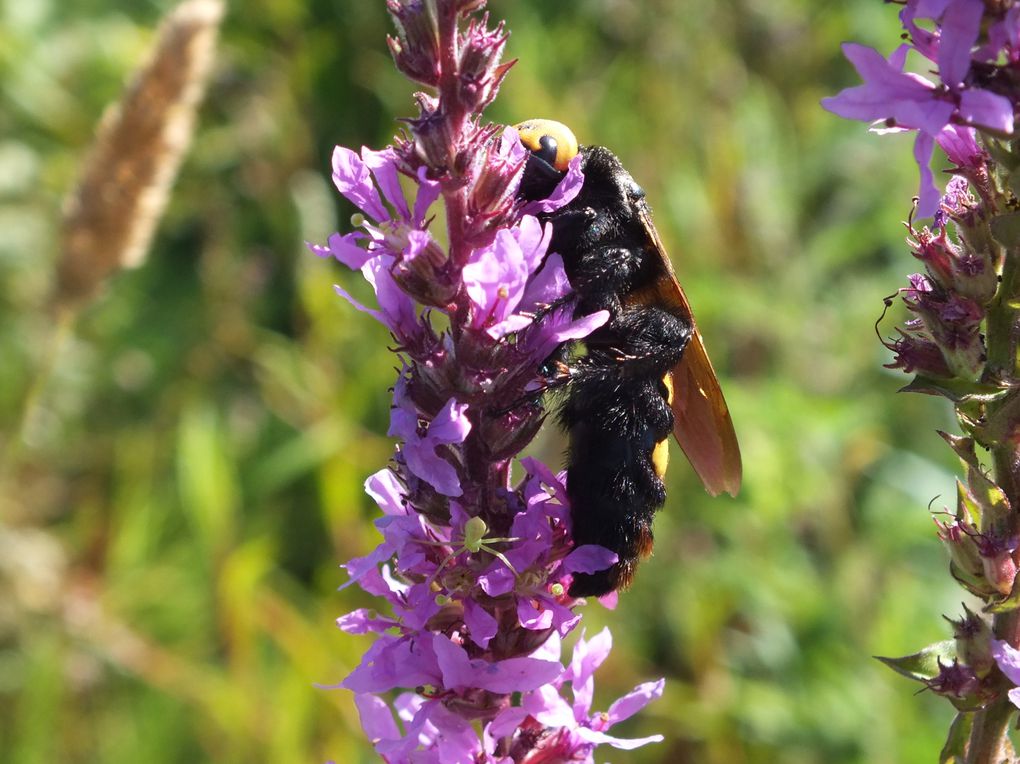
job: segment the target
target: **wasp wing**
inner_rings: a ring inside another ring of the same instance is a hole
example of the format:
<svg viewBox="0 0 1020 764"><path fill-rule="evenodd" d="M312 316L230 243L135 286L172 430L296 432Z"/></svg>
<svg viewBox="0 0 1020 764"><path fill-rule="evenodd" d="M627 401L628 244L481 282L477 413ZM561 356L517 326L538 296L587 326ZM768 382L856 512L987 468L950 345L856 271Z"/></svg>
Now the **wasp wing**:
<svg viewBox="0 0 1020 764"><path fill-rule="evenodd" d="M661 265L660 271L651 287L655 293L637 298L640 302L659 305L671 309L691 322L693 333L680 362L671 372L674 390L671 405L674 415L674 435L709 494L716 495L723 491L735 496L740 487L742 476L741 454L728 408L689 303L673 269L651 217L649 207L643 201L637 205L638 216L648 236L648 247L655 250L655 258Z"/></svg>

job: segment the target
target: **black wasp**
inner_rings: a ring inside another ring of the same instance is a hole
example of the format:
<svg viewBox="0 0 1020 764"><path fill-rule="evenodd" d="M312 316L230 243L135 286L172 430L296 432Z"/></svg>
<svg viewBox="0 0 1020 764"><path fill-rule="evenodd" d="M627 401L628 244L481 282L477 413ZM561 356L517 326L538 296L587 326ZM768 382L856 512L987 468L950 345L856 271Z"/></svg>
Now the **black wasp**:
<svg viewBox="0 0 1020 764"><path fill-rule="evenodd" d="M548 120L530 120L516 126L523 144L530 152L519 193L526 200L545 199L564 176L569 161L580 152L584 181L579 195L564 207L543 217L554 225L550 250L560 253L576 299L575 316L608 309L611 319L585 339L586 355L555 365L564 371L568 391L559 418L569 437L567 484L576 544L600 544L618 553L619 561L606 571L576 575L569 593L573 596L600 596L630 584L638 561L652 553L652 515L665 503L664 477L668 461L668 435L672 431L709 493L737 493L741 480L741 457L729 412L689 304L652 221L644 192L609 149L596 146L580 146L567 126Z"/></svg>

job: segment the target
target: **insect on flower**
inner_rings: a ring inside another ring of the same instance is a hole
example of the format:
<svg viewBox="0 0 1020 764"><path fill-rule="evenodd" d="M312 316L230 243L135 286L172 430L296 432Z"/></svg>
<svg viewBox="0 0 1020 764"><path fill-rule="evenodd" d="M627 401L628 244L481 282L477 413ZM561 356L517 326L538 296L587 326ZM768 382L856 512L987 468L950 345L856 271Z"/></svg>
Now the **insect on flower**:
<svg viewBox="0 0 1020 764"><path fill-rule="evenodd" d="M567 126L548 120L532 120L516 125L523 144L530 152L519 193L527 202L546 198L578 154L585 181L579 194L563 208L539 217L554 226L550 250L562 254L566 273L575 295L575 316L606 309L611 318L585 339L587 354L571 360L567 343L546 364L551 387L565 384L569 393L559 415L570 441L567 477L575 544L599 544L617 553L620 561L604 571L576 575L570 589L571 596L599 596L630 584L637 562L651 553L653 513L664 504L669 432L673 432L709 494L737 493L741 480L741 458L729 411L688 302L653 223L644 192L611 151L599 146L580 146Z"/></svg>
<svg viewBox="0 0 1020 764"><path fill-rule="evenodd" d="M440 572L459 555L463 553L476 554L482 551L487 552L499 560L517 577L517 572L504 553L494 548L491 544L504 543L512 543L522 540L517 537L485 537L488 527L482 518L476 516L470 518L464 523L463 534L459 547L454 549L443 561L437 569L435 575ZM445 546L444 542L423 542L438 546Z"/></svg>

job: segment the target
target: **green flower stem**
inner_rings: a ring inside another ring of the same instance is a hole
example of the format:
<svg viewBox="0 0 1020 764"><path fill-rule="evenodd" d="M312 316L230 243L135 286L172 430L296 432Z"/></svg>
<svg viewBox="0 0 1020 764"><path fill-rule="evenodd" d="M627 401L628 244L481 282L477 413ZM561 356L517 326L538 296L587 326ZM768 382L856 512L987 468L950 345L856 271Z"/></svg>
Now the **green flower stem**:
<svg viewBox="0 0 1020 764"><path fill-rule="evenodd" d="M1020 317L1020 271L1016 248L1007 249L1003 264L1000 284L996 296L987 308L986 343L988 356L985 374L986 379L1003 383L1013 382L1018 377L1015 328Z"/></svg>
<svg viewBox="0 0 1020 764"><path fill-rule="evenodd" d="M1001 764L1015 761L1015 754L1007 735L1011 717L1015 709L1007 697L1002 696L975 714L966 764Z"/></svg>
<svg viewBox="0 0 1020 764"><path fill-rule="evenodd" d="M1013 510L1013 532L1017 530L1017 511L1020 506L1020 458L1013 434L1020 419L1020 401L1015 393L1018 379L1017 350L1018 321L1020 317L1020 269L1018 265L1018 248L1014 246L1006 249L999 287L996 295L987 307L986 330L987 361L984 377L985 381L1012 387L1014 391L1001 402L990 406L983 432L976 433L977 441L990 448L996 482L1006 495ZM1016 709L1005 694L1001 694L996 700L975 714L966 764L997 764L1016 761L1016 755L1008 737L1008 729ZM995 636L1016 647L1020 647L1020 619L1016 610L995 615L992 626Z"/></svg>

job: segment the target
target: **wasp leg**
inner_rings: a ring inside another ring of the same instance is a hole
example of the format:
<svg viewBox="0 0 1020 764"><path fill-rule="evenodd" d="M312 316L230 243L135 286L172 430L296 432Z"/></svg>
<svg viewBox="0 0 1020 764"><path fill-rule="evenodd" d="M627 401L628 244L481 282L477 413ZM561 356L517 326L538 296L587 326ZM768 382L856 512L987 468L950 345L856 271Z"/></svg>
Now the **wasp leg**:
<svg viewBox="0 0 1020 764"><path fill-rule="evenodd" d="M615 317L624 310L620 295L627 294L642 264L641 252L629 247L613 245L606 245L585 252L575 259L566 260L567 277L580 297L576 315L585 314L604 309Z"/></svg>
<svg viewBox="0 0 1020 764"><path fill-rule="evenodd" d="M648 378L659 379L678 364L694 331L690 321L655 306L626 307L610 323L593 333L587 340L588 356L584 359L584 365L614 373L622 379Z"/></svg>

